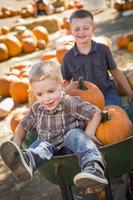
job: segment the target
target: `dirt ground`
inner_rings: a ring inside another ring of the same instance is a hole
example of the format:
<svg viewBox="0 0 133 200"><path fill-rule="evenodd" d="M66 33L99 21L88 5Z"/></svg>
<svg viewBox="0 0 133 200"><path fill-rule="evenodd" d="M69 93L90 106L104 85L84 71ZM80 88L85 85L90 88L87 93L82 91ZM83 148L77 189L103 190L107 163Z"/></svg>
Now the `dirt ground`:
<svg viewBox="0 0 133 200"><path fill-rule="evenodd" d="M30 183L22 183L16 180L11 174L0 159L0 200L29 200L27 199L34 200L52 200L56 198L56 200L62 200L59 186L54 185L41 176L37 171L33 179ZM117 12L113 9L108 8L96 15L95 16L95 20L97 28L96 29L96 35L100 35L102 34L107 36L111 38L112 42L112 52L116 61L120 67L125 67L133 65L133 54L129 53L125 50L118 50L116 43L116 37L122 33L128 33L133 32L133 26L132 24L133 20L133 16L124 17L120 17ZM6 139L11 137L10 132L10 120L13 113L17 108L5 119L0 121L0 143ZM27 4L31 2L31 0L0 0L0 7L4 5L9 5L17 8ZM83 191L78 190L75 188L73 188L75 196L75 200L96 200L97 198L91 195L82 195ZM120 183L117 189L114 193L115 199L113 200L125 200L123 194L125 190L123 184ZM16 17L11 19L8 18L0 21L0 26L13 24L17 19ZM5 64L0 63L0 71L2 68ZM10 64L10 61L6 63Z"/></svg>

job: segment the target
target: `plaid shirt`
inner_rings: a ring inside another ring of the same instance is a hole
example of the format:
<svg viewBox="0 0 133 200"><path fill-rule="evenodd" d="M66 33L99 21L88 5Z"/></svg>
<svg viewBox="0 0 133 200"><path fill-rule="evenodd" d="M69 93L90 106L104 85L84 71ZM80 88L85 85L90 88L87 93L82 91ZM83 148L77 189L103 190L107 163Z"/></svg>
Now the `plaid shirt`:
<svg viewBox="0 0 133 200"><path fill-rule="evenodd" d="M78 97L71 97L67 95L64 95L61 100L61 101L57 107L53 111L49 111L47 110L41 105L37 102L33 105L26 117L21 121L21 124L27 132L34 132L36 131L38 135L38 138L41 139L45 140L51 143L55 146L59 148L63 147L64 141L64 135L71 129L76 128L80 128L84 130L87 124L87 122L91 120L93 116L97 109L96 107L89 103L82 100Z"/></svg>

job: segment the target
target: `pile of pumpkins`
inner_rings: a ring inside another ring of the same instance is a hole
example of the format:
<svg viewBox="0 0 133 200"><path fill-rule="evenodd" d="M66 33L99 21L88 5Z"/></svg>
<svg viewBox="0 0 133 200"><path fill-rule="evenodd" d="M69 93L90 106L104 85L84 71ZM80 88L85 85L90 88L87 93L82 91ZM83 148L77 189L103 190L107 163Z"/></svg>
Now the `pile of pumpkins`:
<svg viewBox="0 0 133 200"><path fill-rule="evenodd" d="M3 99L0 103L0 118L3 118L7 116L11 111L14 107L15 105L24 103L28 102L29 80L28 79L28 77L29 71L31 67L32 63L28 61L26 61L22 63L19 63L11 67L10 66L10 71L9 73L5 73L0 76L0 95Z"/></svg>
<svg viewBox="0 0 133 200"><path fill-rule="evenodd" d="M4 61L12 57L18 56L23 53L30 53L35 51L36 50L41 49L45 49L47 46L49 39L49 34L47 30L44 26L35 26L32 30L28 29L24 26L17 26L14 32L10 32L7 27L3 28L1 28L0 43L0 62L3 61Z"/></svg>
<svg viewBox="0 0 133 200"><path fill-rule="evenodd" d="M119 35L121 36L117 37L116 42L119 49L127 49L128 52L133 52L133 33L129 33L131 34Z"/></svg>
<svg viewBox="0 0 133 200"><path fill-rule="evenodd" d="M35 7L34 2L33 2L29 4L22 7L23 8L17 9L12 8L9 6L3 5L5 6L1 7L0 12L0 18L4 18L17 16L21 16L23 18L32 17L34 16L34 12L35 8L33 7ZM77 8L78 9L83 8L84 4L78 0L70 0L72 1L64 0L54 0L52 3L53 7L55 8L55 12L61 12L65 10Z"/></svg>
<svg viewBox="0 0 133 200"><path fill-rule="evenodd" d="M128 10L132 10L133 8L133 1L131 0L126 0L123 2L124 1L118 2L116 2L114 3L114 7L117 11L121 12L122 11Z"/></svg>
<svg viewBox="0 0 133 200"><path fill-rule="evenodd" d="M25 6L21 7L23 8L17 9L11 8L10 6L6 6L6 5L2 7L1 6L0 14L0 18L4 18L17 16L21 16L22 18L31 17L32 17L34 12L34 8L32 4L32 3Z"/></svg>

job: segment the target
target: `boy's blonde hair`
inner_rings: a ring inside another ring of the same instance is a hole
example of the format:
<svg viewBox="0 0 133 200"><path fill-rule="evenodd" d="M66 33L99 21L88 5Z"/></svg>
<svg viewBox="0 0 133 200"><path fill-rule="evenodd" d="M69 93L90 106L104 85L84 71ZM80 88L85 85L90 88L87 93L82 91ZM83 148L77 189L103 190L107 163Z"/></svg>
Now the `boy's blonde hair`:
<svg viewBox="0 0 133 200"><path fill-rule="evenodd" d="M36 63L33 65L29 74L29 81L30 83L35 82L37 82L42 80L46 78L49 78L57 81L58 82L62 82L63 80L61 72L60 67L56 62L50 61L43 61L45 62L40 62Z"/></svg>

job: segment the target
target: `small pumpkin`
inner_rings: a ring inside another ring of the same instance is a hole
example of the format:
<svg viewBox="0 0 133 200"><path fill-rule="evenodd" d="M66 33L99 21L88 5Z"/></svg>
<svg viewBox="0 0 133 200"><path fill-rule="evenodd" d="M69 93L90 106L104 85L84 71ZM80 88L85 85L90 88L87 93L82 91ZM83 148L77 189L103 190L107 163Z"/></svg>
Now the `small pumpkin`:
<svg viewBox="0 0 133 200"><path fill-rule="evenodd" d="M24 117L26 115L26 111L19 111L15 113L14 114L11 119L10 122L10 127L13 134L15 133L16 128L20 122Z"/></svg>
<svg viewBox="0 0 133 200"><path fill-rule="evenodd" d="M8 59L9 55L8 49L6 45L4 43L0 43L0 62Z"/></svg>
<svg viewBox="0 0 133 200"><path fill-rule="evenodd" d="M132 41L128 43L127 50L129 52L133 52L133 41Z"/></svg>
<svg viewBox="0 0 133 200"><path fill-rule="evenodd" d="M56 51L56 57L59 63L60 64L61 64L64 56L72 47L72 46L73 45L69 44L64 45L66 44L59 46Z"/></svg>
<svg viewBox="0 0 133 200"><path fill-rule="evenodd" d="M2 26L0 30L1 34L5 35L10 32L10 28L7 26L3 26L3 28Z"/></svg>
<svg viewBox="0 0 133 200"><path fill-rule="evenodd" d="M46 40L38 40L37 45L37 46L39 49L40 50L45 49L47 46L46 42L44 41Z"/></svg>
<svg viewBox="0 0 133 200"><path fill-rule="evenodd" d="M19 42L18 38L12 35L9 35L7 34L4 40L4 42L8 48L9 54L9 56L13 57L16 56L20 55L22 51L22 45L20 41Z"/></svg>
<svg viewBox="0 0 133 200"><path fill-rule="evenodd" d="M93 104L100 108L102 111L104 108L105 103L104 99L104 96L100 90L96 85L92 83L87 81L83 81L83 78L81 77L79 77L78 81L75 81L71 83L65 87L64 91L71 96L79 96L84 100Z"/></svg>
<svg viewBox="0 0 133 200"><path fill-rule="evenodd" d="M2 101L0 103L0 118L4 118L5 117L10 113L14 106L15 105L13 99L9 97L7 98L6 98Z"/></svg>
<svg viewBox="0 0 133 200"><path fill-rule="evenodd" d="M11 96L16 103L24 103L28 101L28 96L29 82L27 78L23 78L19 79L11 84L9 90L9 92Z"/></svg>
<svg viewBox="0 0 133 200"><path fill-rule="evenodd" d="M108 105L104 108L102 120L98 127L96 131L96 136L100 142L104 145L106 145L114 143L121 141L125 139L133 134L133 128L132 123L129 119L127 114L126 113L121 107L114 105Z"/></svg>
<svg viewBox="0 0 133 200"><path fill-rule="evenodd" d="M49 40L49 35L47 29L43 26L37 26L33 28L32 31L38 40L41 40L39 39L44 40L47 44Z"/></svg>
<svg viewBox="0 0 133 200"><path fill-rule="evenodd" d="M22 39L22 48L24 53L29 53L34 52L37 46L37 44L34 40L33 38L29 37L30 38L26 38Z"/></svg>
<svg viewBox="0 0 133 200"><path fill-rule="evenodd" d="M0 96L7 97L5 96L10 96L9 90L11 83L17 80L18 78L17 77L13 75L8 75L4 74L0 76Z"/></svg>
<svg viewBox="0 0 133 200"><path fill-rule="evenodd" d="M44 61L51 59L56 58L56 51L49 51L45 53L41 56L41 60Z"/></svg>
<svg viewBox="0 0 133 200"><path fill-rule="evenodd" d="M13 69L22 70L26 68L28 68L33 64L29 61L22 61L24 62L20 62L10 67L10 71L15 70Z"/></svg>
<svg viewBox="0 0 133 200"><path fill-rule="evenodd" d="M16 25L15 30L17 33L17 38L21 41L23 40L21 39L28 38L30 38L28 37L33 38L34 42L37 43L37 39L33 32L29 29L24 26L17 26Z"/></svg>
<svg viewBox="0 0 133 200"><path fill-rule="evenodd" d="M122 35L118 37L116 43L117 41L117 44L118 48L123 49L123 48L127 48L129 41L128 37L126 35Z"/></svg>

